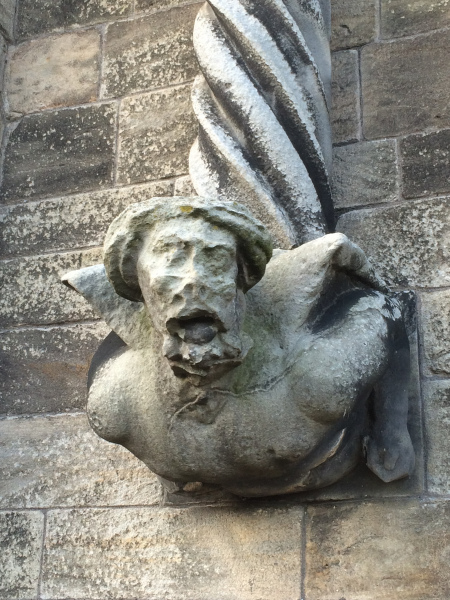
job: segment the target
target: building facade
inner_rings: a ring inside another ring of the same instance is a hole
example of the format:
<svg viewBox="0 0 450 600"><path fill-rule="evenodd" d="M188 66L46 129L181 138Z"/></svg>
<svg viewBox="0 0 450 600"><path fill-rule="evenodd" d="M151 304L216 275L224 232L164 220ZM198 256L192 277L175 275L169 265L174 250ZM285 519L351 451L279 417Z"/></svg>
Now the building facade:
<svg viewBox="0 0 450 600"><path fill-rule="evenodd" d="M1 135L0 274L0 598L4 600L60 599L189 600L446 600L450 595L450 321L450 3L446 0L332 0L334 197L339 229L360 245L394 290L414 290L417 309L410 326L413 354L409 423L418 462L413 478L389 484L380 483L363 465L345 480L319 492L258 500L244 500L216 492L164 494L153 474L121 447L102 441L90 430L84 413L87 371L91 357L108 330L84 300L59 283L64 272L100 262L103 237L111 220L129 204L153 196L169 196L193 193L188 174L188 151L197 133L189 93L198 70L190 38L200 4L172 0L0 0Z"/></svg>

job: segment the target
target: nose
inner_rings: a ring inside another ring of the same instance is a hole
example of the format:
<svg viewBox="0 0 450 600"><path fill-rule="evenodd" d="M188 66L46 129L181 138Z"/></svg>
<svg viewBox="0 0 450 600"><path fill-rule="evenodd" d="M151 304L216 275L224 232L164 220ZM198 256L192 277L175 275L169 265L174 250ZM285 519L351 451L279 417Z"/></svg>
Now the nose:
<svg viewBox="0 0 450 600"><path fill-rule="evenodd" d="M205 293L206 289L205 286L200 278L186 277L188 278L183 278L180 282L180 286L179 291L186 300L188 299L192 300L195 299L200 300L204 300Z"/></svg>
<svg viewBox="0 0 450 600"><path fill-rule="evenodd" d="M152 275L152 287L156 294L162 298L167 298L171 297L175 299L186 298L194 299L195 298L203 298L206 289L201 277L195 272L180 269L175 273L169 273L165 272Z"/></svg>

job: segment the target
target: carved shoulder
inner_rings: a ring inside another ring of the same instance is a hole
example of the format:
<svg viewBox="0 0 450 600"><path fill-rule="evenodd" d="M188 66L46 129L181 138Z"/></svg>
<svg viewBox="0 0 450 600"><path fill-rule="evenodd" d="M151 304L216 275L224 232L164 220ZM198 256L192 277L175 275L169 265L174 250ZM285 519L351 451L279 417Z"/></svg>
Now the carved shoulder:
<svg viewBox="0 0 450 600"><path fill-rule="evenodd" d="M126 409L127 401L127 393L126 388L123 384L123 372L121 368L121 364L129 351L123 340L116 333L111 332L102 343L95 354L91 363L88 376L88 388L89 392L87 410L88 419L95 432L102 438L115 443L123 443L126 439L128 432L127 413Z"/></svg>
<svg viewBox="0 0 450 600"><path fill-rule="evenodd" d="M336 272L346 272L355 282L360 281L363 285L386 292L385 283L377 276L362 250L342 233L335 233L326 235L288 251L275 251L262 280L248 295L249 303L264 307L263 309L275 314L278 321L283 323L286 331L296 330L304 324L313 306L321 294L333 283Z"/></svg>

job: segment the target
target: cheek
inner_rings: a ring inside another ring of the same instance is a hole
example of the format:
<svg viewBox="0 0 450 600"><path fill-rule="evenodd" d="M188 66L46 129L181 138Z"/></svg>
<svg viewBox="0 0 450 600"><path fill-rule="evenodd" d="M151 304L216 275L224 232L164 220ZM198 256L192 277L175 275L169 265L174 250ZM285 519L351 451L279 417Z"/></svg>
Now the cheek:
<svg viewBox="0 0 450 600"><path fill-rule="evenodd" d="M236 284L237 274L237 270L230 269L226 272L224 272L218 276L208 278L209 280L207 282L209 288L213 291L219 294L224 299L230 300L236 296L237 290Z"/></svg>
<svg viewBox="0 0 450 600"><path fill-rule="evenodd" d="M162 296L170 289L170 282L166 275L164 267L153 262L145 261L141 261L137 266L138 278L141 290L145 300L149 305Z"/></svg>

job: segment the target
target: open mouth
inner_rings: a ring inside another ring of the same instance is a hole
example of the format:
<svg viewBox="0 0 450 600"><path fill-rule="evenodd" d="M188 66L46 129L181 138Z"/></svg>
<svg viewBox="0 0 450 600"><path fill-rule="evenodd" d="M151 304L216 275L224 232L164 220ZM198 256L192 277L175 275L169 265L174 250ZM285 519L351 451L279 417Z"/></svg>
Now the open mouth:
<svg viewBox="0 0 450 600"><path fill-rule="evenodd" d="M193 316L184 316L177 319L170 319L167 323L167 330L173 335L177 335L185 342L189 344L195 344L199 345L206 344L212 341L218 332L219 328L216 319L209 315L201 314Z"/></svg>
<svg viewBox="0 0 450 600"><path fill-rule="evenodd" d="M217 379L241 364L252 344L251 340L246 335L244 341L238 333L228 330L223 322L214 312L190 307L190 311L167 320L166 324L167 332L171 335L166 335L163 346L163 352L174 374L179 378L196 377L201 379L210 378Z"/></svg>

